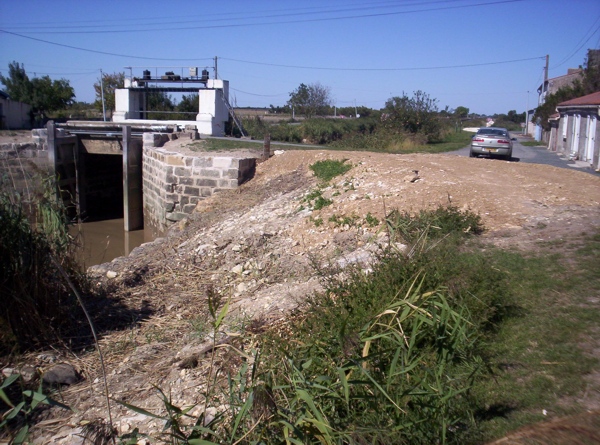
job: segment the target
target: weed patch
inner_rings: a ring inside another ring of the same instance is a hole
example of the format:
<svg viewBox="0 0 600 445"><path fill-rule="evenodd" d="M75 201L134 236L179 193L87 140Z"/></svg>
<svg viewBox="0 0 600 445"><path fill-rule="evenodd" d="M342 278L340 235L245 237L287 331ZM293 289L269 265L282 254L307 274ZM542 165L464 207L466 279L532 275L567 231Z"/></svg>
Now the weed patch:
<svg viewBox="0 0 600 445"><path fill-rule="evenodd" d="M319 210L323 208L332 204L334 202L330 199L326 198L322 195L322 189L315 189L308 194L303 198L302 202L306 203L311 210Z"/></svg>
<svg viewBox="0 0 600 445"><path fill-rule="evenodd" d="M318 161L311 165L310 164L310 168L314 173L317 178L324 182L328 182L335 177L344 174L352 168L352 165L346 164L346 160L324 160L322 161Z"/></svg>
<svg viewBox="0 0 600 445"><path fill-rule="evenodd" d="M421 210L417 216L413 217L407 212L393 211L387 218L388 225L393 233L398 235L405 241L410 243L414 242L425 235L430 238L437 239L453 233L458 234L472 234L479 235L484 231L480 216L469 211L464 212L452 205L446 207L440 206L433 210Z"/></svg>

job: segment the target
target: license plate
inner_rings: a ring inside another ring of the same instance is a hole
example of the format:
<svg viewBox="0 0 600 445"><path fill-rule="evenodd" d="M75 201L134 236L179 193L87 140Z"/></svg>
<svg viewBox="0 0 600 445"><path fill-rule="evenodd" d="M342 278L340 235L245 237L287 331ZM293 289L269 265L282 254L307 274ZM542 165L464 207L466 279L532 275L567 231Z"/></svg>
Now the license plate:
<svg viewBox="0 0 600 445"><path fill-rule="evenodd" d="M486 150L490 153L495 153L499 150L495 149L488 149Z"/></svg>

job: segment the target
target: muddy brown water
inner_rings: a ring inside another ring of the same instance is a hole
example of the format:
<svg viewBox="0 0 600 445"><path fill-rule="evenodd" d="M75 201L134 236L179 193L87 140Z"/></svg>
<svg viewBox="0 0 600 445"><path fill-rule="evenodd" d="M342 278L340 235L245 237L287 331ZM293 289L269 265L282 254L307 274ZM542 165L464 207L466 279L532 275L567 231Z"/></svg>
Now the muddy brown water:
<svg viewBox="0 0 600 445"><path fill-rule="evenodd" d="M124 219L115 219L83 223L71 227L70 231L72 235L76 237L81 246L78 252L77 258L80 264L85 268L111 261L115 258L128 255L134 248L140 246L142 243L154 240L152 234L149 230L140 230L128 232L124 231Z"/></svg>

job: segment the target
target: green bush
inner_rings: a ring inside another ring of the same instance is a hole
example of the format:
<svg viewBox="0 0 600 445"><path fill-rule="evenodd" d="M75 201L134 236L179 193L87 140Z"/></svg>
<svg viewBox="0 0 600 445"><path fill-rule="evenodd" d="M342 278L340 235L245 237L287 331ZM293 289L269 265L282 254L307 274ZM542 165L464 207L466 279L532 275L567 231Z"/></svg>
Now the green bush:
<svg viewBox="0 0 600 445"><path fill-rule="evenodd" d="M490 275L486 268L475 267L462 274L467 265L491 263L490 259L460 250L457 239L464 239L464 228L479 222L476 216L449 208L444 216L444 209L417 215L409 226L417 228L431 227L433 221L439 224L439 232L430 237L431 231L422 232L413 249L406 253L389 250L380 257L368 275L358 268L341 274L335 270L319 269L325 283L325 291L310 298L285 331L294 333L293 339L284 339L277 335L264 339L262 369L273 384L275 405L282 407L276 416L286 413L285 421L295 426L307 414L323 428L317 431L297 429L292 436L305 443L316 443L314 435L322 434L335 443L457 443L471 431L473 407L467 394L474 381L483 371L483 361L477 352L476 343L490 324L499 320L508 301L505 279L501 274ZM388 226L399 219L387 217ZM481 233L480 222L472 233ZM300 390L304 402L297 401ZM402 231L395 225L391 230Z"/></svg>
<svg viewBox="0 0 600 445"><path fill-rule="evenodd" d="M80 313L75 299L60 276L55 261L70 272L73 281L82 286L85 281L72 256L73 239L68 234L65 209L57 202L52 184L48 182L44 191L28 202L6 185L0 187L0 286L3 304L0 310L1 352L8 353L17 349L24 350L59 341L62 333L72 328L71 323Z"/></svg>
<svg viewBox="0 0 600 445"><path fill-rule="evenodd" d="M387 218L388 224L393 233L397 233L405 241L409 243L413 243L425 236L432 239L437 239L452 234L473 234L478 235L482 233L484 229L480 216L470 211L462 211L456 207L451 205L445 207L440 205L435 210L421 210L416 217L411 216L409 212L400 212L396 210L390 213Z"/></svg>

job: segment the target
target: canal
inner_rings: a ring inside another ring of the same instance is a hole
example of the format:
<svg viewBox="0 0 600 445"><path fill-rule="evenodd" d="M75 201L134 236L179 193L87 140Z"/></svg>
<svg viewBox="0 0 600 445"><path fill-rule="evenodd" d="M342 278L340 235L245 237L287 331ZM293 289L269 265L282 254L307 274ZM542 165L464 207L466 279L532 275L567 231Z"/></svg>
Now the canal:
<svg viewBox="0 0 600 445"><path fill-rule="evenodd" d="M70 231L71 235L75 237L79 246L77 254L77 260L81 266L85 269L91 266L109 262L115 258L128 255L135 248L142 244L153 240L152 234L150 230L124 231L124 222L123 218L90 222L87 222L71 226Z"/></svg>

